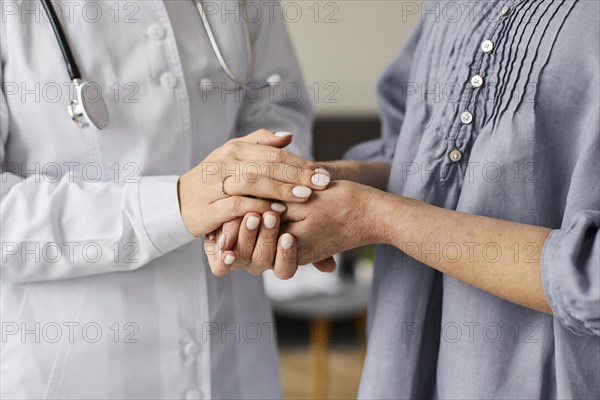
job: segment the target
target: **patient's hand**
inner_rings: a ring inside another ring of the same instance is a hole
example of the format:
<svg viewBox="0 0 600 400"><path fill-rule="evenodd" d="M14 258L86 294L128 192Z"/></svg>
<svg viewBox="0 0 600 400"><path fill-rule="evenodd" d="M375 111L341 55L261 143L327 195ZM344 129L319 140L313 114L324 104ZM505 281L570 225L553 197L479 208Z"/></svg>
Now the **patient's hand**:
<svg viewBox="0 0 600 400"><path fill-rule="evenodd" d="M368 186L346 181L337 181L332 183L328 189L314 194L308 202L301 204L288 204L288 208L283 217L282 232L289 233L297 238L298 254L298 263L303 264L313 263L324 260L336 253L364 245L376 243L385 233L374 223L378 200L384 193Z"/></svg>

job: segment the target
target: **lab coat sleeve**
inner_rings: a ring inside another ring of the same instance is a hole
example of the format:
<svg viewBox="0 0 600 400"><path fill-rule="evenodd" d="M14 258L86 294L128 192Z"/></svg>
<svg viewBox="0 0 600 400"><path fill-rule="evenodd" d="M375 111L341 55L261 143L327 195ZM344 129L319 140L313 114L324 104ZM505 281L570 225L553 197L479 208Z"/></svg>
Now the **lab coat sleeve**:
<svg viewBox="0 0 600 400"><path fill-rule="evenodd" d="M312 159L312 138L311 134L314 115L310 94L305 85L281 11L281 7L275 1L263 1L262 18L254 23L252 28L255 66L255 79L257 83L265 83L272 75L278 75L282 80L269 88L262 89L259 93L251 89L245 97L240 112L238 127L238 133L242 135L258 129L264 128L276 131L287 131L294 134L292 143L285 149L307 159Z"/></svg>
<svg viewBox="0 0 600 400"><path fill-rule="evenodd" d="M407 84L410 78L412 64L422 30L422 24L418 23L414 29L398 55L386 69L377 84L378 101L382 126L381 137L377 139L358 144L346 152L343 158L347 159L371 162L377 161L391 163L405 114Z"/></svg>
<svg viewBox="0 0 600 400"><path fill-rule="evenodd" d="M2 281L25 282L52 280L119 271L127 271L139 268L156 258L192 240L193 236L187 231L180 215L177 194L177 176L163 176L143 177L132 183L90 182L73 173L56 179L35 174L25 177L10 168L11 163L6 162L6 147L9 134L9 112L4 93L1 91L0 112L0 162L2 166L0 213L1 262L0 277Z"/></svg>
<svg viewBox="0 0 600 400"><path fill-rule="evenodd" d="M566 328L579 335L600 335L600 211L582 211L576 215L570 225L562 229L552 231L545 242L542 258L542 277L546 295L555 315Z"/></svg>

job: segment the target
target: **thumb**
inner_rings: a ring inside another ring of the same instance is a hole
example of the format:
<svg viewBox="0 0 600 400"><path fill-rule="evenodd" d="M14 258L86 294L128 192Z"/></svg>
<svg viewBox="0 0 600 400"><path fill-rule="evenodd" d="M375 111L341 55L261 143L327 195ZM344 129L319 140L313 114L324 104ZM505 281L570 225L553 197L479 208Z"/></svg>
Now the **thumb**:
<svg viewBox="0 0 600 400"><path fill-rule="evenodd" d="M237 141L268 146L279 148L284 148L292 142L293 135L289 132L274 132L270 130L265 129L261 129L242 137L235 139Z"/></svg>

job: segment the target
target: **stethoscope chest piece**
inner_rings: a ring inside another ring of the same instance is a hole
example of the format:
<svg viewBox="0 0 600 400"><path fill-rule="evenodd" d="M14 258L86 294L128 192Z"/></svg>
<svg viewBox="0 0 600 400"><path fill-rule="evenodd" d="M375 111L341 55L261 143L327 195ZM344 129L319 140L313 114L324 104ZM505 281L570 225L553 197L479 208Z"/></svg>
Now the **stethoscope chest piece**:
<svg viewBox="0 0 600 400"><path fill-rule="evenodd" d="M68 109L69 114L73 121L81 128L91 126L99 130L105 130L109 125L109 115L107 107L97 86L86 82L75 80L76 90L76 98L69 104Z"/></svg>

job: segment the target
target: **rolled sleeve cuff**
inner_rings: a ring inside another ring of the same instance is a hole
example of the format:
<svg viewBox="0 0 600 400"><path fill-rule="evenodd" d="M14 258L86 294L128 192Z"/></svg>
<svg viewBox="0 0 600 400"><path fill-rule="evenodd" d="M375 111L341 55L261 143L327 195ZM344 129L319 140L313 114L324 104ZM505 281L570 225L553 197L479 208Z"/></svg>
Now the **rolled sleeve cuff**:
<svg viewBox="0 0 600 400"><path fill-rule="evenodd" d="M179 176L153 176L140 178L139 187L139 197L142 217L144 227L150 239L157 250L163 254L167 253L191 241L196 238L187 230L180 213L177 187Z"/></svg>
<svg viewBox="0 0 600 400"><path fill-rule="evenodd" d="M561 288L561 284L566 278L564 275L564 270L561 266L561 244L566 240L567 231L561 230L553 230L546 239L542 253L541 262L541 272L544 290L548 301L553 311L555 316L565 328L578 335L591 335L596 334L593 330L586 326L584 317L579 310L575 307Z"/></svg>

